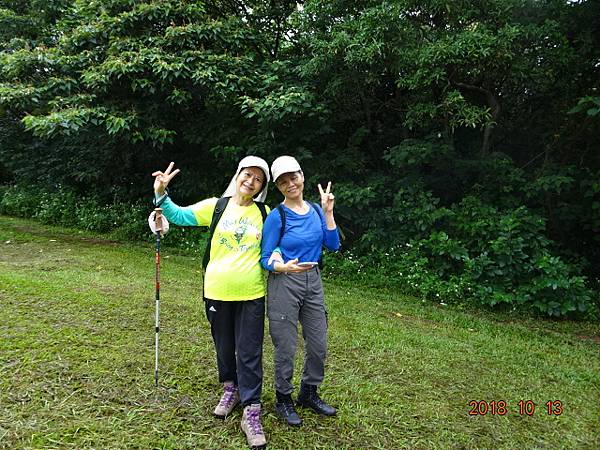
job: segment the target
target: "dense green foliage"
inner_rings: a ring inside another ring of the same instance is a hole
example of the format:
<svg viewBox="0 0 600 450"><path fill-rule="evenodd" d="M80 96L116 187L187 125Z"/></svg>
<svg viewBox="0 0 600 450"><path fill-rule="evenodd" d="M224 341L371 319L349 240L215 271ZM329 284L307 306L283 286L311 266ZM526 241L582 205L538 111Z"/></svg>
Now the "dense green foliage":
<svg viewBox="0 0 600 450"><path fill-rule="evenodd" d="M148 207L142 200L135 203L114 202L107 204L97 197L93 196L83 197L76 195L71 191L60 188L55 192L40 192L30 188L11 187L0 190L0 213L20 217L32 217L44 223L56 225L99 233L104 233L113 238L126 241L153 241L154 237L148 233L148 225L144 219L148 214ZM169 246L179 248L195 254L203 252L207 234L205 229L181 227L172 227L169 232L168 241Z"/></svg>
<svg viewBox="0 0 600 450"><path fill-rule="evenodd" d="M528 305L547 314L562 315L589 309L597 295L600 253L600 81L600 3L592 1L523 0L458 1L427 0L351 1L311 0L303 2L143 0L0 1L0 38L0 181L93 200L99 205L149 204L150 173L174 160L183 171L171 191L180 204L222 192L238 158L251 152L270 159L281 154L294 154L306 169L308 191L319 181L333 180L344 243L367 267L373 265L427 296L451 301L468 298L484 304Z"/></svg>

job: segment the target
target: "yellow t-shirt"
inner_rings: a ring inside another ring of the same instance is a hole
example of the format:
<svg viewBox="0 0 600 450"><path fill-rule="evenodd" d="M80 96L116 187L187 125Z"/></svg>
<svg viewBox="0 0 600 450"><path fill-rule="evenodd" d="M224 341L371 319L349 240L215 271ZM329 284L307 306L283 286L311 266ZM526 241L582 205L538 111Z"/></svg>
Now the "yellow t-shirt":
<svg viewBox="0 0 600 450"><path fill-rule="evenodd" d="M266 295L265 283L260 262L261 242L263 225L262 216L258 207L254 204L247 206L240 206L230 199L215 230L211 243L210 259L204 277L204 296L209 299L229 301L250 300L256 299ZM217 199L211 198L190 206L199 226L210 226Z"/></svg>

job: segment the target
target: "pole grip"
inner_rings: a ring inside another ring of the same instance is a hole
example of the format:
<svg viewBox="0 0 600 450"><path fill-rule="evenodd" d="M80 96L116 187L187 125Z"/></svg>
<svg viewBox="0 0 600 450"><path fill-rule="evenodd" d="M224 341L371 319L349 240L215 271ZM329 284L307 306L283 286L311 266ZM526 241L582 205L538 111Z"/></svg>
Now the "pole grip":
<svg viewBox="0 0 600 450"><path fill-rule="evenodd" d="M163 231L162 210L162 208L155 208L155 217L154 219L157 233Z"/></svg>

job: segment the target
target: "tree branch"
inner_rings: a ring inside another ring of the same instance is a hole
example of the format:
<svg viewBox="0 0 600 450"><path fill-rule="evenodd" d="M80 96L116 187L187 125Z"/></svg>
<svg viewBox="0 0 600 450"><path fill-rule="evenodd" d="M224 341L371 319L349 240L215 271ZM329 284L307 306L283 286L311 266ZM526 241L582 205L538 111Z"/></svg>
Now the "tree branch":
<svg viewBox="0 0 600 450"><path fill-rule="evenodd" d="M482 155L487 155L490 147L493 128L499 117L500 116L501 108L500 104L493 92L489 90L479 86L458 82L451 82L456 86L463 89L480 93L484 96L491 112L493 122L485 125L482 147Z"/></svg>

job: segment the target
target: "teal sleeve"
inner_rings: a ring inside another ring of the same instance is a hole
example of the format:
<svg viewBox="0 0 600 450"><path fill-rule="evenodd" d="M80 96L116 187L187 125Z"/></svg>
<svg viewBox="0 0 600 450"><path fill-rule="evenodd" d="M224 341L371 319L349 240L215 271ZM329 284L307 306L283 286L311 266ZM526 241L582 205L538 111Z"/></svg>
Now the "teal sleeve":
<svg viewBox="0 0 600 450"><path fill-rule="evenodd" d="M169 222L182 226L199 226L195 215L190 207L181 207L176 204L167 196L163 201L161 196L157 196L157 200L162 200L159 206L163 209L163 214Z"/></svg>

